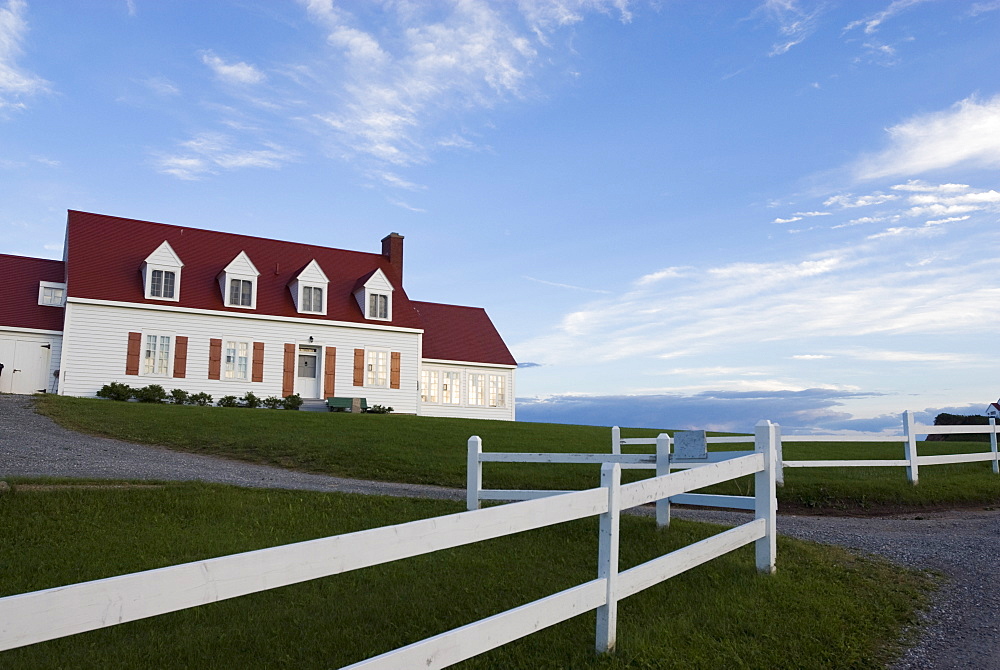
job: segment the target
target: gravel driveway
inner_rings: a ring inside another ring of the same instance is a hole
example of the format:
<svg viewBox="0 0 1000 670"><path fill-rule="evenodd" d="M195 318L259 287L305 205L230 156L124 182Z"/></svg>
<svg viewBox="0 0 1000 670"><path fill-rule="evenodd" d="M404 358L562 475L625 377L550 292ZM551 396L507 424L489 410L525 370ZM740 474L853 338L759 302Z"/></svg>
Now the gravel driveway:
<svg viewBox="0 0 1000 670"><path fill-rule="evenodd" d="M870 519L781 515L777 527L782 534L881 555L906 566L942 571L950 580L936 595L917 644L906 652L894 668L898 670L950 669L1000 670L1000 598L991 583L995 575L994 557L1000 556L1000 511L960 511ZM252 487L300 489L463 500L465 492L446 488L355 480L303 473L78 434L61 428L49 419L33 412L29 396L0 395L0 476L48 476L146 480L198 480ZM676 510L677 516L733 524L746 520L740 513L699 510Z"/></svg>

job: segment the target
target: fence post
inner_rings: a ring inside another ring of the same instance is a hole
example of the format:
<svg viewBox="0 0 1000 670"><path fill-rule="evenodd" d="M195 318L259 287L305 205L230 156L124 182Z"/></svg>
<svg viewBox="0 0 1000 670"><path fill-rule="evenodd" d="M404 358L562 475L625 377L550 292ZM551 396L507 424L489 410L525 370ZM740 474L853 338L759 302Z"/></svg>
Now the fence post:
<svg viewBox="0 0 1000 670"><path fill-rule="evenodd" d="M611 454L621 454L621 437L620 428L617 426L613 426L611 430L612 430L611 441L612 441L611 448Z"/></svg>
<svg viewBox="0 0 1000 670"><path fill-rule="evenodd" d="M670 474L671 446L672 439L668 433L660 433L656 439L656 477L658 477ZM671 513L669 497L656 501L655 506L656 521L659 528L665 528L669 527Z"/></svg>
<svg viewBox="0 0 1000 670"><path fill-rule="evenodd" d="M764 419L755 425L755 451L764 453L764 469L755 474L755 519L765 519L765 536L755 541L757 571L766 574L774 574L776 567L776 517L777 509L775 476L776 472L778 433L779 426Z"/></svg>
<svg viewBox="0 0 1000 670"><path fill-rule="evenodd" d="M482 489L482 465L480 460L480 456L482 452L482 439L478 436L471 436L468 441L467 464L467 510L475 510L480 508L480 493Z"/></svg>
<svg viewBox="0 0 1000 670"><path fill-rule="evenodd" d="M993 461L992 468L994 474L1000 474L1000 461L998 461L998 448L996 426L996 420L994 417L990 417L989 422L991 429L990 437L991 449L993 456Z"/></svg>
<svg viewBox="0 0 1000 670"><path fill-rule="evenodd" d="M776 485L782 487L784 486L783 462L783 439L780 424L775 424L776 434L776 468L775 477Z"/></svg>
<svg viewBox="0 0 1000 670"><path fill-rule="evenodd" d="M596 610L596 647L598 654L613 651L616 643L617 611L617 583L619 563L619 542L621 465L617 463L607 463L601 466L601 486L607 489L608 499L608 511L600 516L598 569L598 578L606 581L606 602Z"/></svg>
<svg viewBox="0 0 1000 670"><path fill-rule="evenodd" d="M906 469L908 480L914 485L918 484L917 440L914 431L915 422L911 412L908 410L903 412L903 422L904 434L906 438L905 449L905 458L909 463Z"/></svg>

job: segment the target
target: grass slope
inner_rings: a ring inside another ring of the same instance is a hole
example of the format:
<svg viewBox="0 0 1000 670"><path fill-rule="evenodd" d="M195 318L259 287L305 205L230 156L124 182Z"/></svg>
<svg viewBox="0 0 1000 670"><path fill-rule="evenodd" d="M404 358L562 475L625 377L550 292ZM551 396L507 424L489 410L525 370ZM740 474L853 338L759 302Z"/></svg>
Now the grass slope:
<svg viewBox="0 0 1000 670"><path fill-rule="evenodd" d="M474 434L483 438L485 451L542 452L610 452L610 429L602 427L389 415L297 412L127 403L49 395L38 396L37 409L70 429L119 439L333 475L386 481L431 484L460 488L465 486L467 439ZM778 497L785 509L807 509L817 512L873 512L961 506L992 506L1000 504L1000 477L993 475L989 462L921 467L919 487L908 484L903 468L788 469ZM596 466L519 464L487 464L484 469L485 488L580 489L598 485L599 473ZM788 443L783 447L786 460L902 458L901 443ZM988 451L983 443L929 442L919 445L920 455ZM750 478L713 488L712 492L747 494L753 489ZM657 430L623 429L625 437L656 436ZM625 471L625 482L650 475L649 471Z"/></svg>
<svg viewBox="0 0 1000 670"><path fill-rule="evenodd" d="M240 598L0 653L4 669L39 668L339 667L588 581L596 575L597 521L589 519ZM831 547L779 538L777 575L757 576L751 547L744 548L623 601L619 613L619 649L613 656L596 657L593 650L594 614L585 614L456 666L463 668L880 668L893 653L904 627L912 624L931 584L929 578ZM0 596L461 511L458 503L305 492L251 490L205 484L169 484L159 488L89 490L61 487L33 491L16 483L12 492L0 496ZM676 521L668 531L658 531L649 518L622 518L621 564L623 569L718 531L714 526Z"/></svg>

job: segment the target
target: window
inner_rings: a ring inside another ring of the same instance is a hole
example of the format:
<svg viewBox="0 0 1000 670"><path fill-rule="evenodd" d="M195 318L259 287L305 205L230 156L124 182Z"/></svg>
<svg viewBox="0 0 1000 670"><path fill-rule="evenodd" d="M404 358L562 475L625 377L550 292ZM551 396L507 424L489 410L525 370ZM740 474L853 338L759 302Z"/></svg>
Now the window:
<svg viewBox="0 0 1000 670"><path fill-rule="evenodd" d="M445 371L441 373L442 375L442 402L445 404L461 404L460 387L460 373L456 371Z"/></svg>
<svg viewBox="0 0 1000 670"><path fill-rule="evenodd" d="M144 298L169 301L179 301L181 274L183 264L168 242L165 241L142 262L141 271L143 284Z"/></svg>
<svg viewBox="0 0 1000 670"><path fill-rule="evenodd" d="M225 379L244 380L248 379L250 345L248 341L227 340L225 346L225 360L224 375Z"/></svg>
<svg viewBox="0 0 1000 670"><path fill-rule="evenodd" d="M389 299L388 295L379 293L373 293L369 295L369 300L368 319L380 319L385 320L389 319Z"/></svg>
<svg viewBox="0 0 1000 670"><path fill-rule="evenodd" d="M488 378L488 407L505 407L505 376L501 375L494 375L490 374Z"/></svg>
<svg viewBox="0 0 1000 670"><path fill-rule="evenodd" d="M144 375L169 376L169 370L171 343L172 337L168 335L152 334L145 334L145 343L143 353L143 371Z"/></svg>
<svg viewBox="0 0 1000 670"><path fill-rule="evenodd" d="M65 301L65 284L52 282L41 281L39 284L38 305L62 307Z"/></svg>
<svg viewBox="0 0 1000 670"><path fill-rule="evenodd" d="M423 402L438 403L439 372L437 370L421 370L421 399Z"/></svg>
<svg viewBox="0 0 1000 670"><path fill-rule="evenodd" d="M388 376L388 352L382 351L367 351L366 374L366 386L383 387L387 386Z"/></svg>
<svg viewBox="0 0 1000 670"><path fill-rule="evenodd" d="M308 312L325 313L325 306L323 302L323 289L319 287L307 286L302 286L302 293L301 312Z"/></svg>
<svg viewBox="0 0 1000 670"><path fill-rule="evenodd" d="M470 373L468 376L468 405L485 405L485 375L478 373Z"/></svg>
<svg viewBox="0 0 1000 670"><path fill-rule="evenodd" d="M229 300L228 305L235 306L249 307L253 305L253 282L248 280L232 279L230 283Z"/></svg>
<svg viewBox="0 0 1000 670"><path fill-rule="evenodd" d="M150 289L150 297L154 297L168 299L174 299L176 273L171 271L159 270L153 270L151 274Z"/></svg>

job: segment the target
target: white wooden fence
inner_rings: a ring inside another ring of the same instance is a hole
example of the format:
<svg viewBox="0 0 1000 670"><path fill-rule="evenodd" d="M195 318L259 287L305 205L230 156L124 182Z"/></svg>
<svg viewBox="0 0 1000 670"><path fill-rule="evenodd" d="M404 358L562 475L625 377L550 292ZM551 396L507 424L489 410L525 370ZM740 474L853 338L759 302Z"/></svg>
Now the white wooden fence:
<svg viewBox="0 0 1000 670"><path fill-rule="evenodd" d="M781 459L777 479L783 482L783 468L852 467L905 467L908 480L915 485L919 482L919 466L991 461L994 474L1000 474L1000 461L998 457L997 430L995 419L989 418L989 425L963 425L941 426L916 424L912 413L907 411L902 414L902 436L888 436L877 434L844 436L830 435L788 436L781 439L779 430L779 446L782 441L793 442L903 442L903 459L837 460L790 461ZM916 436L925 434L988 434L990 438L991 452L985 452L918 456Z"/></svg>
<svg viewBox="0 0 1000 670"><path fill-rule="evenodd" d="M596 515L600 516L598 578L502 613L348 666L368 669L443 668L588 611L597 610L596 647L601 652L613 650L615 644L618 601L739 547L755 542L757 570L768 575L775 571L776 513L775 484L777 429L766 421L757 426L757 450L698 468L621 485L621 463L603 464L600 487L560 495L357 532L18 595L0 598L0 651L19 647L231 598ZM620 511L749 474L755 474L754 520L619 573Z"/></svg>

